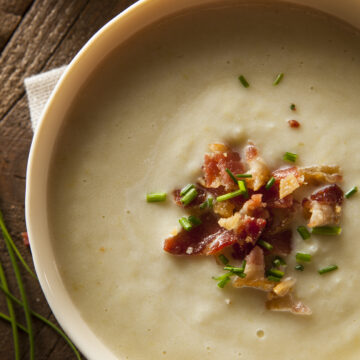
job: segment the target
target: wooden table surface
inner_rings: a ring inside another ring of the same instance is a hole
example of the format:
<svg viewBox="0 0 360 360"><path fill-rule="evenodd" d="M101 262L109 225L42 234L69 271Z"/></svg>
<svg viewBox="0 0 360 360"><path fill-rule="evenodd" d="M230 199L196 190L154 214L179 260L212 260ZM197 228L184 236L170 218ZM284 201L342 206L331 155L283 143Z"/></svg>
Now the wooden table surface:
<svg viewBox="0 0 360 360"><path fill-rule="evenodd" d="M52 69L68 63L92 35L103 25L135 1L131 0L0 0L0 206L9 229L21 253L33 269L30 251L23 243L20 232L25 231L24 206L26 166L32 135L28 105L23 82L26 77ZM34 319L33 323L36 347L36 359L66 360L76 358L63 339L42 323ZM21 271L31 307L50 320L55 321L38 284L27 272ZM0 320L0 360L14 359L11 326ZM19 297L16 281L2 237L0 237L0 259L4 267L11 291ZM28 335L20 333L21 359L29 359ZM8 313L5 298L0 292L0 312ZM17 317L20 322L25 323L21 309L16 308Z"/></svg>

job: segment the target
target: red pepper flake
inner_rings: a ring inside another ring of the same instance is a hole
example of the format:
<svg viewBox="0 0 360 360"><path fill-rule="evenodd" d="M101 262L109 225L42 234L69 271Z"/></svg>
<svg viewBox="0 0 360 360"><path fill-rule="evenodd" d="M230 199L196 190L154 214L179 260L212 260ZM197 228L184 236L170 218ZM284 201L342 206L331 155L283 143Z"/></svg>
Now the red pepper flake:
<svg viewBox="0 0 360 360"><path fill-rule="evenodd" d="M22 232L21 234L23 241L24 245L26 246L30 246L29 238L28 237L28 233L26 232Z"/></svg>
<svg viewBox="0 0 360 360"><path fill-rule="evenodd" d="M298 128L300 127L300 123L296 120L289 120L288 122L290 127L293 128Z"/></svg>

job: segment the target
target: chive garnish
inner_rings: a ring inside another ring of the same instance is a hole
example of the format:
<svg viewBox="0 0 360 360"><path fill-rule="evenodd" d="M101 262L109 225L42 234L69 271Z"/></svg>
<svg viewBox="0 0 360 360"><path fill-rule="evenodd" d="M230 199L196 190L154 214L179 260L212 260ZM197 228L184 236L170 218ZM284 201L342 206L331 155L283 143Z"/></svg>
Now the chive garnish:
<svg viewBox="0 0 360 360"><path fill-rule="evenodd" d="M250 86L248 82L243 75L240 75L239 78L238 78L242 85L246 88L248 88Z"/></svg>
<svg viewBox="0 0 360 360"><path fill-rule="evenodd" d="M282 280L278 277L274 276L271 276L271 275L267 277L268 280L274 282L279 282Z"/></svg>
<svg viewBox="0 0 360 360"><path fill-rule="evenodd" d="M180 195L180 196L184 196L188 191L195 187L193 184L187 184L182 190L181 188Z"/></svg>
<svg viewBox="0 0 360 360"><path fill-rule="evenodd" d="M230 273L226 273L218 277L213 277L214 280L218 281L217 286L220 288L224 288L224 286L230 281L230 277L234 274Z"/></svg>
<svg viewBox="0 0 360 360"><path fill-rule="evenodd" d="M295 270L300 271L304 271L304 266L300 264L298 264L295 266Z"/></svg>
<svg viewBox="0 0 360 360"><path fill-rule="evenodd" d="M268 190L273 186L275 182L275 178L273 177L271 177L268 182L267 182L265 186L266 190Z"/></svg>
<svg viewBox="0 0 360 360"><path fill-rule="evenodd" d="M229 265L228 265L224 267L224 270L228 271L239 276L243 276L242 275L244 272L245 267L241 266L243 267L236 267Z"/></svg>
<svg viewBox="0 0 360 360"><path fill-rule="evenodd" d="M273 83L274 86L278 85L281 81L283 79L284 75L283 73L279 73Z"/></svg>
<svg viewBox="0 0 360 360"><path fill-rule="evenodd" d="M231 192L217 197L216 200L218 202L225 201L238 196L243 195L242 191L240 190L236 190L238 191Z"/></svg>
<svg viewBox="0 0 360 360"><path fill-rule="evenodd" d="M296 252L296 260L300 262L310 262L312 257L312 255L311 254L303 253L298 252L297 254Z"/></svg>
<svg viewBox="0 0 360 360"><path fill-rule="evenodd" d="M241 267L241 268L244 273L246 265L246 260L243 260Z"/></svg>
<svg viewBox="0 0 360 360"><path fill-rule="evenodd" d="M225 265L227 265L229 262L228 258L224 255L222 254L219 255L219 260Z"/></svg>
<svg viewBox="0 0 360 360"><path fill-rule="evenodd" d="M290 106L290 108L292 111L296 111L296 105L292 103Z"/></svg>
<svg viewBox="0 0 360 360"><path fill-rule="evenodd" d="M273 269L268 270L268 274L271 276L275 276L276 277L281 278L283 277L285 273L282 271L275 268L271 268Z"/></svg>
<svg viewBox="0 0 360 360"><path fill-rule="evenodd" d="M318 227L313 227L311 231L312 234L319 235L340 235L342 231L341 227L339 226L320 226Z"/></svg>
<svg viewBox="0 0 360 360"><path fill-rule="evenodd" d="M243 196L246 200L249 197L247 188L246 183L244 180L241 180L237 181L239 188L242 193Z"/></svg>
<svg viewBox="0 0 360 360"><path fill-rule="evenodd" d="M155 202L162 202L166 200L167 193L148 193L146 196L147 203L148 202L150 203Z"/></svg>
<svg viewBox="0 0 360 360"><path fill-rule="evenodd" d="M330 265L326 267L318 270L318 272L321 276L322 275L324 274L338 269L338 266L336 265Z"/></svg>
<svg viewBox="0 0 360 360"><path fill-rule="evenodd" d="M353 187L349 190L346 192L344 196L347 198L349 198L357 192L358 190L357 186L355 186Z"/></svg>
<svg viewBox="0 0 360 360"><path fill-rule="evenodd" d="M225 170L228 174L235 184L237 184L237 180L233 173L229 170L231 169L226 168Z"/></svg>
<svg viewBox="0 0 360 360"><path fill-rule="evenodd" d="M272 245L269 243L263 240L259 240L258 243L260 246L268 250L272 250L273 249L273 245Z"/></svg>
<svg viewBox="0 0 360 360"><path fill-rule="evenodd" d="M277 256L273 261L273 265L277 267L284 266L286 266L287 265L284 259L280 258L282 257Z"/></svg>
<svg viewBox="0 0 360 360"><path fill-rule="evenodd" d="M197 197L198 193L196 189L194 188L193 188L189 190L185 193L185 195L181 197L181 201L185 206L188 205Z"/></svg>
<svg viewBox="0 0 360 360"><path fill-rule="evenodd" d="M193 227L193 226L189 219L185 217L183 217L179 219L179 220L180 225L185 229L183 230L190 231Z"/></svg>
<svg viewBox="0 0 360 360"><path fill-rule="evenodd" d="M213 199L214 198L210 197L206 200L201 204L200 205L199 207L201 208L199 209L212 208L213 203Z"/></svg>
<svg viewBox="0 0 360 360"><path fill-rule="evenodd" d="M286 152L283 157L284 162L285 161L292 162L296 162L297 158L297 154L289 152Z"/></svg>
<svg viewBox="0 0 360 360"><path fill-rule="evenodd" d="M243 174L237 174L236 177L239 178L252 178L252 174L249 174L245 173Z"/></svg>
<svg viewBox="0 0 360 360"><path fill-rule="evenodd" d="M188 219L193 226L197 226L203 223L202 222L199 218L195 217L197 216L190 215L188 218Z"/></svg>
<svg viewBox="0 0 360 360"><path fill-rule="evenodd" d="M305 226L298 226L297 229L298 233L299 233L303 240L306 240L310 238L311 236L310 232L308 230Z"/></svg>

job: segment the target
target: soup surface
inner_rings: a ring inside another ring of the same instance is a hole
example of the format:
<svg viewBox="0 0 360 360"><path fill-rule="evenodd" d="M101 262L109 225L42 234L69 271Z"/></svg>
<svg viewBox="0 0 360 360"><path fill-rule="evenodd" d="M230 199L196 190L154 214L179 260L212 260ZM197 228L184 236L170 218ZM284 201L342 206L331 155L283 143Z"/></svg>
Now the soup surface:
<svg viewBox="0 0 360 360"><path fill-rule="evenodd" d="M313 260L303 272L296 272L294 255L289 257L288 273L297 279L297 294L314 312L308 317L267 311L264 306L265 293L251 289L218 288L212 277L222 271L212 257L175 257L162 251L163 242L185 212L173 203L170 195L165 203L147 204L145 194L151 191L171 191L197 179L208 143L225 142L240 150L250 139L258 146L265 161L274 168L283 165L282 156L286 151L298 153L298 165L337 164L342 166L344 191L360 182L359 104L360 84L360 34L341 22L311 10L282 4L225 6L194 10L163 21L138 34L107 58L84 86L69 112L55 151L49 182L49 216L57 265L73 301L88 324L104 343L121 359L244 359L248 360L271 359L360 359L359 246L358 235L360 224L359 200L355 196L344 204L341 236L328 238L313 236L307 242L294 235L295 249L312 254ZM335 262L340 270L323 276L318 275L317 269ZM301 127L293 130L286 122L291 119L299 120ZM237 78L242 73L250 84L249 88L243 87ZM279 86L271 85L279 72L285 73ZM297 111L291 111L290 103L296 104Z"/></svg>

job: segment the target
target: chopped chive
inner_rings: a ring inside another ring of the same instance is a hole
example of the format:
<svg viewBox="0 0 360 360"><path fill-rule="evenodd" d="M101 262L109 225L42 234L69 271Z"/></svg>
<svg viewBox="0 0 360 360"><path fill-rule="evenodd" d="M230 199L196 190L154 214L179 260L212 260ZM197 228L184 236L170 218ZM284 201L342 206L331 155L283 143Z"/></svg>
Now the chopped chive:
<svg viewBox="0 0 360 360"><path fill-rule="evenodd" d="M231 171L230 169L226 168L225 170L228 174L235 184L237 184L237 180L235 176Z"/></svg>
<svg viewBox="0 0 360 360"><path fill-rule="evenodd" d="M279 73L273 83L274 86L278 85L281 81L283 79L284 75L283 73Z"/></svg>
<svg viewBox="0 0 360 360"><path fill-rule="evenodd" d="M181 201L185 206L189 204L197 197L198 193L196 189L194 188L191 189L185 193L185 195L181 197Z"/></svg>
<svg viewBox="0 0 360 360"><path fill-rule="evenodd" d="M197 226L201 224L202 224L202 222L198 217L191 215L188 218L188 219L192 225Z"/></svg>
<svg viewBox="0 0 360 360"><path fill-rule="evenodd" d="M275 182L275 178L273 177L271 177L268 182L267 182L265 186L266 190L268 190L273 186Z"/></svg>
<svg viewBox="0 0 360 360"><path fill-rule="evenodd" d="M290 108L292 111L296 111L296 105L292 103L290 106Z"/></svg>
<svg viewBox="0 0 360 360"><path fill-rule="evenodd" d="M303 253L298 252L297 254L296 252L296 260L300 262L310 262L312 257L312 255L311 254Z"/></svg>
<svg viewBox="0 0 360 360"><path fill-rule="evenodd" d="M252 174L249 174L245 173L243 174L237 174L236 177L239 178L252 178Z"/></svg>
<svg viewBox="0 0 360 360"><path fill-rule="evenodd" d="M241 268L244 273L246 265L246 260L243 260L241 267Z"/></svg>
<svg viewBox="0 0 360 360"><path fill-rule="evenodd" d="M155 202L162 202L166 200L167 193L148 193L146 196L147 203L148 202L150 203Z"/></svg>
<svg viewBox="0 0 360 360"><path fill-rule="evenodd" d="M272 245L269 243L263 240L259 240L258 243L260 246L268 250L272 250L273 249L273 245Z"/></svg>
<svg viewBox="0 0 360 360"><path fill-rule="evenodd" d="M228 271L237 275L242 274L244 272L244 268L240 267L236 267L228 265L224 267L224 270Z"/></svg>
<svg viewBox="0 0 360 360"><path fill-rule="evenodd" d="M180 225L185 229L183 230L190 231L193 227L193 226L191 222L190 222L188 218L184 217L180 218L179 221Z"/></svg>
<svg viewBox="0 0 360 360"><path fill-rule="evenodd" d="M278 267L281 266L285 266L287 265L285 261L285 260L278 256L273 260L273 262L274 266Z"/></svg>
<svg viewBox="0 0 360 360"><path fill-rule="evenodd" d="M305 226L298 226L297 228L297 232L299 233L303 240L306 240L310 238L311 236L310 232L308 230Z"/></svg>
<svg viewBox="0 0 360 360"><path fill-rule="evenodd" d="M313 227L311 231L312 234L319 235L340 235L342 230L340 226L321 226L317 227Z"/></svg>
<svg viewBox="0 0 360 360"><path fill-rule="evenodd" d="M236 276L243 278L247 277L246 276L246 273L242 272L243 273L240 272L235 274L238 275Z"/></svg>
<svg viewBox="0 0 360 360"><path fill-rule="evenodd" d="M225 265L227 265L229 262L228 258L224 255L222 254L219 255L219 260Z"/></svg>
<svg viewBox="0 0 360 360"><path fill-rule="evenodd" d="M274 282L279 282L282 280L278 277L274 276L271 276L271 275L267 277L268 280Z"/></svg>
<svg viewBox="0 0 360 360"><path fill-rule="evenodd" d="M182 188L180 192L180 196L184 196L187 192L195 187L193 184L188 184L183 188Z"/></svg>
<svg viewBox="0 0 360 360"><path fill-rule="evenodd" d="M283 157L284 162L285 161L292 162L296 162L297 158L297 154L288 152L286 152Z"/></svg>
<svg viewBox="0 0 360 360"><path fill-rule="evenodd" d="M199 209L212 208L213 204L213 199L212 197L208 197L210 198L206 198L208 199L206 200L201 204L200 205L199 207L201 208Z"/></svg>
<svg viewBox="0 0 360 360"><path fill-rule="evenodd" d="M295 266L295 270L300 271L304 271L304 266L300 264L298 264Z"/></svg>
<svg viewBox="0 0 360 360"><path fill-rule="evenodd" d="M243 195L242 191L240 190L236 190L238 191L231 192L217 197L216 200L218 202L225 201L238 196Z"/></svg>
<svg viewBox="0 0 360 360"><path fill-rule="evenodd" d="M349 190L345 193L345 197L348 198L349 198L357 192L358 190L357 186L355 186Z"/></svg>
<svg viewBox="0 0 360 360"><path fill-rule="evenodd" d="M249 197L247 188L246 183L244 180L239 180L238 183L239 188L242 192L243 197L246 199Z"/></svg>
<svg viewBox="0 0 360 360"><path fill-rule="evenodd" d="M234 274L230 273L226 273L218 277L213 277L214 280L218 281L217 286L221 288L225 288L223 287L230 281L230 277Z"/></svg>
<svg viewBox="0 0 360 360"><path fill-rule="evenodd" d="M250 86L248 82L243 75L240 75L239 78L238 78L242 85L246 88L248 88Z"/></svg>
<svg viewBox="0 0 360 360"><path fill-rule="evenodd" d="M328 266L324 268L318 270L318 272L321 276L322 275L324 274L338 269L338 266L336 265L331 265L329 266Z"/></svg>
<svg viewBox="0 0 360 360"><path fill-rule="evenodd" d="M268 273L270 276L274 276L280 278L282 278L283 277L285 273L282 271L275 268L273 268L269 270Z"/></svg>

